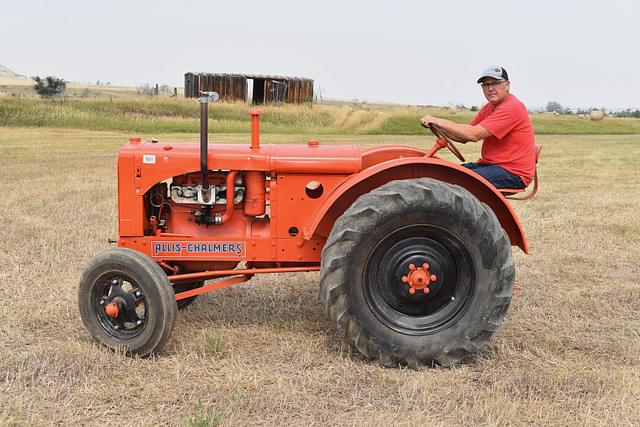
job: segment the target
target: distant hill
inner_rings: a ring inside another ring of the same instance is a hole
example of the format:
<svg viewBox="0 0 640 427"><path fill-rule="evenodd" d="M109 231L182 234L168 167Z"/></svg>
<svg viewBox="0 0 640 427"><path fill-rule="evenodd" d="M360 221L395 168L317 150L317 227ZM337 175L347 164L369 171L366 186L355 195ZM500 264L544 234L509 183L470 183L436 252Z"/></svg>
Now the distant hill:
<svg viewBox="0 0 640 427"><path fill-rule="evenodd" d="M22 75L18 74L14 72L8 68L0 64L0 77L5 77L21 79L26 79L26 77Z"/></svg>

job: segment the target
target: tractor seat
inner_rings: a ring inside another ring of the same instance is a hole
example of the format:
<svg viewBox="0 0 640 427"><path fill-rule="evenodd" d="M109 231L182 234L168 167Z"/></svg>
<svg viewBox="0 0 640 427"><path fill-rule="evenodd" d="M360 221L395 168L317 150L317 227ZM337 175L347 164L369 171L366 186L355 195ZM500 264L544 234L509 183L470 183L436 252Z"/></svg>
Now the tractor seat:
<svg viewBox="0 0 640 427"><path fill-rule="evenodd" d="M539 144L535 144L535 156L536 164L534 176L531 184L532 186L530 190L528 190L529 187L522 189L514 189L502 188L498 190L507 198L514 200L526 200L534 197L538 190L538 182L537 167L540 154L543 146Z"/></svg>

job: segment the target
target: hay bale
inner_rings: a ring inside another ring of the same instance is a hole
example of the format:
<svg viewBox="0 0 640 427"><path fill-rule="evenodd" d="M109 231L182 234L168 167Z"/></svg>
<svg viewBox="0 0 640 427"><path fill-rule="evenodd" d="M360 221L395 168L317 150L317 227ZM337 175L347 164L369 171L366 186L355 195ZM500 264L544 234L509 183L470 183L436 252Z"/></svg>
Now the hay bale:
<svg viewBox="0 0 640 427"><path fill-rule="evenodd" d="M591 121L598 121L603 120L604 116L604 114L602 111L596 110L591 111L591 112L589 117Z"/></svg>

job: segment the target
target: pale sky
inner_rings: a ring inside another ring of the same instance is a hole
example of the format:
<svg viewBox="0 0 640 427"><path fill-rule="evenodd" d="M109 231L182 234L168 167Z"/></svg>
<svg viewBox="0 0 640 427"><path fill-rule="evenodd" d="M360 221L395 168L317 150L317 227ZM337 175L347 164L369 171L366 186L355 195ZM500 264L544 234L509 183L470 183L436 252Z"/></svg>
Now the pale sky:
<svg viewBox="0 0 640 427"><path fill-rule="evenodd" d="M297 0L173 1L161 0L0 0L0 63L18 73L28 75L53 75L74 82L108 82L134 86L147 83L184 86L184 72L276 74L312 78L324 97L346 100L386 101L407 104L449 104L482 105L485 101L475 79L489 65L503 65L510 74L511 91L531 108L542 107L553 100L566 107L640 108L640 2L631 0L587 1L568 0L465 1Z"/></svg>

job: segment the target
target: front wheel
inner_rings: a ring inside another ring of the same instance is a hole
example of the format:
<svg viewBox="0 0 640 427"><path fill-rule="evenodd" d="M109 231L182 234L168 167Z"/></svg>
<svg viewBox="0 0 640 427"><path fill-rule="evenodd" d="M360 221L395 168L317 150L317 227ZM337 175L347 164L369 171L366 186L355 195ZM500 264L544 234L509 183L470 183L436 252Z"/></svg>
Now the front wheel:
<svg viewBox="0 0 640 427"><path fill-rule="evenodd" d="M509 240L493 212L462 187L424 178L390 182L360 197L336 222L323 251L321 274L321 297L340 334L367 358L376 358L385 366L409 365L416 368L434 363L451 365L478 351L487 344L506 314L515 276Z"/></svg>
<svg viewBox="0 0 640 427"><path fill-rule="evenodd" d="M159 350L169 338L175 322L177 307L174 293L166 275L160 266L144 254L128 249L117 248L103 252L93 259L82 275L78 291L79 309L82 320L91 335L98 343L115 350L123 350L126 354L145 356Z"/></svg>

